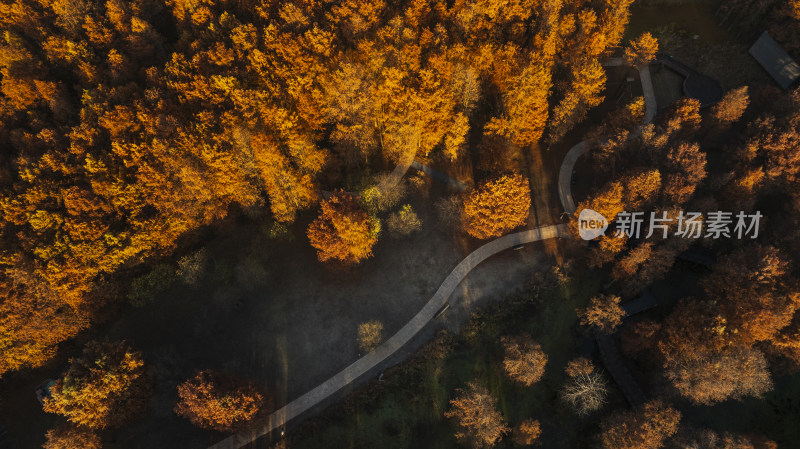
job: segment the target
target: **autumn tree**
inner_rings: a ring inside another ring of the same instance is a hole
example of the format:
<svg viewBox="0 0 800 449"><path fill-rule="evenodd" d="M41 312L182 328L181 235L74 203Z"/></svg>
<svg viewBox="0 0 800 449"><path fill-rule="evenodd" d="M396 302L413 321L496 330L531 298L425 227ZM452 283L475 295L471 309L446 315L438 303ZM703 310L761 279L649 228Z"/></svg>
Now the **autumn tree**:
<svg viewBox="0 0 800 449"><path fill-rule="evenodd" d="M542 135L545 129L549 114L548 98L552 87L551 71L552 67L552 62L541 55L531 55L530 64L518 75L511 80L511 85L504 98L506 113L501 117L494 117L486 124L484 132L504 137L519 146L526 146L536 143Z"/></svg>
<svg viewBox="0 0 800 449"><path fill-rule="evenodd" d="M53 429L48 430L46 434L46 441L42 447L45 449L73 449L77 448L86 449L102 449L100 437L90 429L84 427L66 426L60 426Z"/></svg>
<svg viewBox="0 0 800 449"><path fill-rule="evenodd" d="M662 327L662 323L655 321L646 319L637 321L623 330L620 340L621 349L629 356L634 356L639 353L655 349L657 342L657 337Z"/></svg>
<svg viewBox="0 0 800 449"><path fill-rule="evenodd" d="M320 261L338 260L349 264L358 262L372 255L372 246L376 243L380 229L380 225L377 219L370 217L362 210L353 196L342 191L333 195L321 204L321 211L318 217L308 226L308 236L312 246L317 249L317 254Z"/></svg>
<svg viewBox="0 0 800 449"><path fill-rule="evenodd" d="M601 444L604 449L656 449L661 447L665 440L677 432L681 416L680 412L658 400L653 400L638 409L625 412L617 413L609 418L602 424L600 438Z"/></svg>
<svg viewBox="0 0 800 449"><path fill-rule="evenodd" d="M44 411L62 415L75 424L95 429L121 426L137 416L149 403L150 389L149 381L141 354L124 341L115 343L93 341L87 344L81 357L73 359L64 377L58 380L51 389L51 396L44 401Z"/></svg>
<svg viewBox="0 0 800 449"><path fill-rule="evenodd" d="M458 425L461 430L455 435L462 443L476 448L491 447L497 443L510 429L505 423L503 416L496 408L495 399L483 385L473 381L468 383L466 389L459 389L457 397L450 401L450 409L445 412L445 417L453 419Z"/></svg>
<svg viewBox="0 0 800 449"><path fill-rule="evenodd" d="M620 306L620 298L617 296L599 295L592 298L589 306L583 309L577 311L581 324L585 326L595 326L605 332L613 332L621 323L626 314L625 310Z"/></svg>
<svg viewBox="0 0 800 449"><path fill-rule="evenodd" d="M522 175L514 174L504 176L485 182L478 188L466 196L464 201L463 222L465 230L474 237L481 239L486 239L498 236L525 223L527 219L530 207L530 189L527 181Z"/></svg>
<svg viewBox="0 0 800 449"><path fill-rule="evenodd" d="M196 426L224 432L230 432L241 428L249 423L261 412L271 408L271 399L260 393L251 382L233 378L211 370L197 371L196 375L178 386L178 401L175 406L175 413L190 420Z"/></svg>
<svg viewBox="0 0 800 449"><path fill-rule="evenodd" d="M559 140L575 125L584 119L588 110L599 105L605 98L601 95L605 87L606 77L604 69L597 60L589 60L583 62L577 67L573 69L571 84L564 94L564 98L555 106L550 120L548 141L551 145Z"/></svg>
<svg viewBox="0 0 800 449"><path fill-rule="evenodd" d="M173 256L187 236L241 211L249 215L268 213L282 228L319 201L320 186L342 187L356 167L378 161L404 169L419 155L438 153L452 161L467 151L474 111L489 92L500 104L483 131L514 151L537 142L551 121L550 112L558 108L554 136L577 121L600 99L603 74L598 63L620 40L628 20L630 0L584 4L548 0L537 2L411 2L400 6L381 0L368 1L263 3L174 0L166 3L141 0L96 2L57 0L4 2L0 7L0 158L0 232L4 243L0 268L0 373L41 365L53 355L58 344L89 327L99 310L125 296L117 294L120 271ZM321 257L352 262L367 257L378 227L359 218L355 235L338 235L331 224L318 229ZM765 182L786 152L770 153ZM197 278L180 268L190 283Z"/></svg>
<svg viewBox="0 0 800 449"><path fill-rule="evenodd" d="M800 291L795 281L789 277L790 267L785 255L776 248L753 243L736 250L723 258L714 266L712 274L702 282L708 297L715 299L718 305L716 310L726 325L718 337L727 344L749 346L759 341L770 341L784 328L789 325L795 313L800 307Z"/></svg>
<svg viewBox="0 0 800 449"><path fill-rule="evenodd" d="M666 376L682 395L696 404L709 405L729 399L739 399L749 396L759 396L772 389L773 385L765 357L759 350L742 347L734 347L712 352L697 352L685 353L677 360L667 365L665 370Z"/></svg>
<svg viewBox="0 0 800 449"><path fill-rule="evenodd" d="M587 358L579 358L570 361L567 366L565 371L569 378L560 392L561 399L575 410L578 415L585 415L598 410L606 403L606 399L608 392L608 384L604 377Z"/></svg>
<svg viewBox="0 0 800 449"><path fill-rule="evenodd" d="M512 430L512 438L514 443L520 446L529 446L534 444L538 441L541 434L541 427L539 421L530 418L523 421Z"/></svg>
<svg viewBox="0 0 800 449"><path fill-rule="evenodd" d="M578 216L581 210L586 209L591 209L599 213L610 222L614 221L617 215L624 210L624 205L623 201L624 189L620 182L610 182L594 195L586 200L579 203L573 218L569 223L570 229L577 238L579 236L578 227Z"/></svg>
<svg viewBox="0 0 800 449"><path fill-rule="evenodd" d="M503 362L505 372L511 379L524 385L529 386L537 382L542 378L548 358L540 346L531 339L530 335L526 334L514 337L503 337L501 340L504 348L505 356Z"/></svg>
<svg viewBox="0 0 800 449"><path fill-rule="evenodd" d="M659 48L657 39L648 32L642 34L637 38L629 43L625 50L623 58L626 64L637 67L644 66L652 62L655 58Z"/></svg>
<svg viewBox="0 0 800 449"><path fill-rule="evenodd" d="M769 442L763 443L756 438L752 439L745 436L728 432L719 433L709 429L705 429L694 426L682 426L681 430L677 434L666 447L670 449L696 448L699 449L773 449L777 446L770 446Z"/></svg>
<svg viewBox="0 0 800 449"><path fill-rule="evenodd" d="M728 125L738 120L746 110L749 104L749 99L748 86L742 86L726 93L720 101L712 107L711 113L716 124L723 125Z"/></svg>

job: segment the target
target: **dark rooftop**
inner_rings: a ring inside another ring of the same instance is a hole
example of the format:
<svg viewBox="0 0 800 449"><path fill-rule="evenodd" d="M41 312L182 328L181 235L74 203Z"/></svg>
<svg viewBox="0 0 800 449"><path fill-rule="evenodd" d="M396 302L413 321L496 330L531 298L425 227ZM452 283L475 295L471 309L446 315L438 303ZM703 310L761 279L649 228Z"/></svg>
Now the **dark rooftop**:
<svg viewBox="0 0 800 449"><path fill-rule="evenodd" d="M800 65L790 57L772 37L765 31L753 45L750 49L749 52L764 68L775 80L783 89L788 89L800 75Z"/></svg>

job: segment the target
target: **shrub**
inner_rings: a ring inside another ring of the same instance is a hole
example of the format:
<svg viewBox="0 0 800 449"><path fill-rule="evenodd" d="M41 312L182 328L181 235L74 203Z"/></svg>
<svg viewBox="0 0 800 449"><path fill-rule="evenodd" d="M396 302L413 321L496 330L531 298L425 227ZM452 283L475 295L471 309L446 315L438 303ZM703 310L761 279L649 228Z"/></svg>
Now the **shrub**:
<svg viewBox="0 0 800 449"><path fill-rule="evenodd" d="M268 275L268 272L256 258L252 256L247 256L240 261L237 266L235 272L236 282L241 286L250 288L260 286L266 283Z"/></svg>
<svg viewBox="0 0 800 449"><path fill-rule="evenodd" d="M395 206L407 195L408 187L406 181L402 180L392 185L390 174L380 174L375 177L376 184L361 191L361 201L365 209L371 214L375 215L388 210Z"/></svg>
<svg viewBox="0 0 800 449"><path fill-rule="evenodd" d="M171 287L176 279L176 275L175 271L170 265L164 264L158 264L148 273L142 276L136 278L132 281L128 297L131 304L137 307L140 307L150 302L160 293Z"/></svg>
<svg viewBox="0 0 800 449"><path fill-rule="evenodd" d="M382 341L382 336L383 326L381 322L377 321L370 321L359 325L358 331L359 347L363 352L370 352L379 346Z"/></svg>
<svg viewBox="0 0 800 449"><path fill-rule="evenodd" d="M178 266L177 275L186 283L190 285L195 285L200 279L206 268L208 259L208 251L204 248L183 257L178 262Z"/></svg>
<svg viewBox="0 0 800 449"><path fill-rule="evenodd" d="M263 231L264 235L268 238L273 240L277 240L292 241L294 237L290 230L289 226L285 223L280 222L276 221L271 221L264 226Z"/></svg>
<svg viewBox="0 0 800 449"><path fill-rule="evenodd" d="M387 225L392 235L396 237L408 235L421 228L422 222L412 208L410 204L406 204L398 212L391 214L387 220Z"/></svg>
<svg viewBox="0 0 800 449"><path fill-rule="evenodd" d="M80 427L66 426L60 426L47 431L46 436L46 441L42 447L45 449L101 449L102 445L99 436L89 429Z"/></svg>
<svg viewBox="0 0 800 449"><path fill-rule="evenodd" d="M435 207L438 220L438 225L445 229L454 229L460 222L463 210L463 203L461 199L458 195L453 195L437 200L434 206Z"/></svg>

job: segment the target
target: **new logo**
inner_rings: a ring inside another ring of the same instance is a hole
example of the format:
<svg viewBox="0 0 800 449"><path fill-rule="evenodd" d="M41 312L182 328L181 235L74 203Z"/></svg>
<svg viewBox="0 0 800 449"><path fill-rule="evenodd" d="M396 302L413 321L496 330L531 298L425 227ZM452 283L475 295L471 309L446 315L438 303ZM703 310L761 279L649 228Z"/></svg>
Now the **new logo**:
<svg viewBox="0 0 800 449"><path fill-rule="evenodd" d="M597 212L591 209L583 209L580 213L578 219L578 228L580 237L584 240L591 240L604 234L608 226L608 222L604 216Z"/></svg>

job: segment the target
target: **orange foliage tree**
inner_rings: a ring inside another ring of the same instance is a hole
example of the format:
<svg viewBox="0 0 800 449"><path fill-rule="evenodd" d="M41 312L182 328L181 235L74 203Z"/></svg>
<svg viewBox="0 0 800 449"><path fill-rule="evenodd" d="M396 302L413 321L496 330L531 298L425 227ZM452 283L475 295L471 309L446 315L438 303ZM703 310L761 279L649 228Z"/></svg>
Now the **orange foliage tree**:
<svg viewBox="0 0 800 449"><path fill-rule="evenodd" d="M53 429L48 430L46 434L46 442L42 447L45 449L101 449L102 445L99 436L91 430L83 427L64 426L60 426Z"/></svg>
<svg viewBox="0 0 800 449"><path fill-rule="evenodd" d="M520 446L530 446L537 442L541 434L541 427L538 420L530 419L526 419L513 429L512 437L515 443Z"/></svg>
<svg viewBox="0 0 800 449"><path fill-rule="evenodd" d="M589 306L578 311L580 318L581 324L587 326L596 326L606 332L613 332L621 323L626 313L620 304L620 298L617 296L600 295L592 298Z"/></svg>
<svg viewBox="0 0 800 449"><path fill-rule="evenodd" d="M502 342L505 352L505 357L503 361L504 368L506 373L510 378L527 386L539 381L544 373L548 357L544 352L539 344L535 343L528 334L515 337L503 337Z"/></svg>
<svg viewBox="0 0 800 449"><path fill-rule="evenodd" d="M187 418L196 426L226 432L234 431L248 424L261 412L271 407L271 401L256 389L251 383L230 378L216 372L207 370L197 372L195 376L178 386L178 393L179 399L175 407L175 412L180 416Z"/></svg>
<svg viewBox="0 0 800 449"><path fill-rule="evenodd" d="M458 390L458 396L450 402L451 408L445 413L445 417L455 419L461 430L455 435L459 440L475 448L490 447L500 440L510 429L505 423L502 415L496 408L494 398L486 388L476 382L469 382L465 390Z"/></svg>
<svg viewBox="0 0 800 449"><path fill-rule="evenodd" d="M742 86L726 93L720 101L712 107L712 116L717 123L723 125L730 124L738 120L746 110L749 104L748 86Z"/></svg>
<svg viewBox="0 0 800 449"><path fill-rule="evenodd" d="M643 66L648 64L654 60L657 52L658 52L658 42L656 38L649 33L644 33L634 40L630 42L630 44L625 50L623 57L627 65L636 66Z"/></svg>
<svg viewBox="0 0 800 449"><path fill-rule="evenodd" d="M141 354L133 350L125 341L116 343L100 342L90 342L86 346L81 357L72 360L69 368L63 378L57 380L50 390L52 395L44 401L44 411L62 415L75 424L96 429L121 426L137 416L149 402L151 390L149 381Z"/></svg>
<svg viewBox="0 0 800 449"><path fill-rule="evenodd" d="M709 405L730 399L739 399L750 396L758 397L772 389L773 385L767 363L763 353L755 349L743 347L734 347L712 352L696 351L683 353L679 360L665 366L665 375L682 395L696 404Z"/></svg>
<svg viewBox="0 0 800 449"><path fill-rule="evenodd" d="M464 226L467 232L474 237L484 239L499 236L508 231L525 223L529 213L530 205L530 189L527 181L522 175L514 174L503 176L486 182L467 196L464 202L463 217Z"/></svg>
<svg viewBox="0 0 800 449"><path fill-rule="evenodd" d="M378 220L369 216L360 206L353 195L339 191L321 204L321 211L318 217L309 225L307 234L312 246L317 249L317 254L320 261L338 260L347 263L356 263L372 255L371 249L377 241L380 230L380 224Z"/></svg>
<svg viewBox="0 0 800 449"><path fill-rule="evenodd" d="M604 449L655 449L660 448L666 439L677 432L681 416L680 412L658 400L654 400L647 403L639 409L616 414L602 424L602 431L600 435L601 444Z"/></svg>

